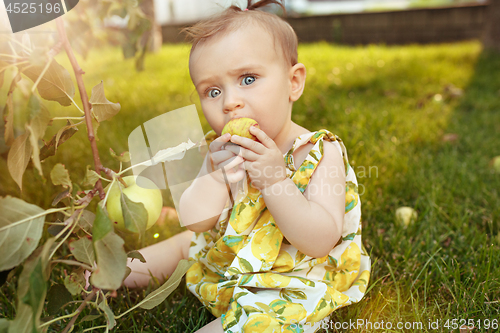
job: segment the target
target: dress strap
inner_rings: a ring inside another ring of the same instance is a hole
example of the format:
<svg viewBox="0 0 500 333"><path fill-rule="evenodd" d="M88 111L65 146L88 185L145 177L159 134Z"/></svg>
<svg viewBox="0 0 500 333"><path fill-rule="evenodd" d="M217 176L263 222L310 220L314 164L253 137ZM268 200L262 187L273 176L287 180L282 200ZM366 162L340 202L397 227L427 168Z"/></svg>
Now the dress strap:
<svg viewBox="0 0 500 333"><path fill-rule="evenodd" d="M285 157L285 162L290 169L290 162L294 168L292 152L299 147L310 142L314 144L314 146L308 153L304 161L298 169L293 168L291 178L302 193L305 191L313 174L323 157L324 152L323 149L323 140L325 139L329 141L337 141L338 137L326 130L323 129L316 132L308 133L303 139L299 136L290 150Z"/></svg>

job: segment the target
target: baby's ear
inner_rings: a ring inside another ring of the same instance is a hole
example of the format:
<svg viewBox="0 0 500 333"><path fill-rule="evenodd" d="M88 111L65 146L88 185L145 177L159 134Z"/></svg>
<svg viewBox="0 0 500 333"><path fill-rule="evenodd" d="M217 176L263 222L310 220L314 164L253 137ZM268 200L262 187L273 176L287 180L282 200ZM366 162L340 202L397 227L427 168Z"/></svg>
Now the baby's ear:
<svg viewBox="0 0 500 333"><path fill-rule="evenodd" d="M293 66L290 70L290 81L291 85L290 96L290 101L294 102L299 99L303 92L305 86L306 74L306 70L305 66L301 63L297 63L297 64Z"/></svg>

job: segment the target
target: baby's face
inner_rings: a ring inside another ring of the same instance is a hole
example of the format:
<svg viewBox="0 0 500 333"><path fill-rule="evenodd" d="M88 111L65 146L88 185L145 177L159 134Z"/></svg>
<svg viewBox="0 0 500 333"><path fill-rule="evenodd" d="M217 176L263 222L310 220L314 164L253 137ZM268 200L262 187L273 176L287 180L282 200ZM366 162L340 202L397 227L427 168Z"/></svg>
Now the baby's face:
<svg viewBox="0 0 500 333"><path fill-rule="evenodd" d="M260 128L273 140L290 120L292 102L290 98L290 91L291 87L290 76L291 65L285 65L281 51L277 52L274 47L272 38L262 27L252 25L240 29L223 37L218 37L196 47L190 58L190 75L200 97L201 104L205 117L216 133L220 135L225 124L234 118L245 117L254 119L259 123Z"/></svg>

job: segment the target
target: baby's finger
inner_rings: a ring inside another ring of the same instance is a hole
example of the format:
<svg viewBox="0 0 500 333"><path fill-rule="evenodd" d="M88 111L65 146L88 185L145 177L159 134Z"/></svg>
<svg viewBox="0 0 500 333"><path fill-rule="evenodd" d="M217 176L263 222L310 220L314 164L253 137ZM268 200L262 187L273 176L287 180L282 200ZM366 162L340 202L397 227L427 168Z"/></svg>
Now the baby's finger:
<svg viewBox="0 0 500 333"><path fill-rule="evenodd" d="M244 168L238 168L238 170L236 171L231 172L227 173L226 171L226 177L228 182L231 183L235 183L243 179L244 179L245 175L246 175L245 170Z"/></svg>
<svg viewBox="0 0 500 333"><path fill-rule="evenodd" d="M232 145L230 146L226 146L225 150L231 151L233 153L244 158L245 160L250 161L255 161L259 156L259 155L252 151L248 149L246 149L236 145Z"/></svg>
<svg viewBox="0 0 500 333"><path fill-rule="evenodd" d="M213 152L219 151L223 145L227 143L230 140L231 136L229 133L227 133L212 141L212 142L209 147L210 151Z"/></svg>
<svg viewBox="0 0 500 333"><path fill-rule="evenodd" d="M257 138L266 148L271 149L275 148L276 147L276 143L262 130L261 129L256 127L257 126L251 126L249 130L251 134L252 134L257 137Z"/></svg>
<svg viewBox="0 0 500 333"><path fill-rule="evenodd" d="M235 154L232 152L228 150L220 150L222 151L218 151L211 154L212 160L215 166L221 163L230 159L231 158L235 157Z"/></svg>
<svg viewBox="0 0 500 333"><path fill-rule="evenodd" d="M245 162L243 158L239 156L235 156L234 158L220 164L219 167L224 168L227 173L230 169L231 169Z"/></svg>

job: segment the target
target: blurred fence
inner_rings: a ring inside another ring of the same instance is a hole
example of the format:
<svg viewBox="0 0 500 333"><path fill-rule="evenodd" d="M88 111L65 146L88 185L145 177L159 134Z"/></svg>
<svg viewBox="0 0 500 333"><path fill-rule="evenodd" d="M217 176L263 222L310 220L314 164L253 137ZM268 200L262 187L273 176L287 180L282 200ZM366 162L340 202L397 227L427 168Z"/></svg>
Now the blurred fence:
<svg viewBox="0 0 500 333"><path fill-rule="evenodd" d="M313 42L322 40L332 42L351 45L376 43L397 44L448 42L480 38L484 32L486 15L488 8L488 3L483 4L471 4L448 7L428 8L422 8L396 11L370 12L286 18L296 32L300 42ZM175 43L184 41L184 35L178 34L185 25L162 25L163 43Z"/></svg>

